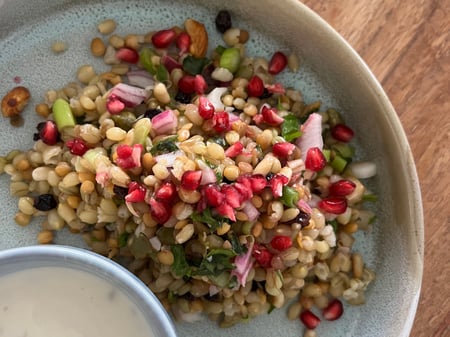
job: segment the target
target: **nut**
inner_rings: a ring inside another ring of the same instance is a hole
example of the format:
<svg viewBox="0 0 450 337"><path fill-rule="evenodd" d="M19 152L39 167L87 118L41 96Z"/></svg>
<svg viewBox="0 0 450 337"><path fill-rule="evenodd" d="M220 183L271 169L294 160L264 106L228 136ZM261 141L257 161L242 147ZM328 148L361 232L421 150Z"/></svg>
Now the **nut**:
<svg viewBox="0 0 450 337"><path fill-rule="evenodd" d="M204 25L199 22L192 19L187 19L184 24L187 33L191 39L191 43L189 51L195 57L201 58L205 56L208 48L208 35Z"/></svg>
<svg viewBox="0 0 450 337"><path fill-rule="evenodd" d="M4 96L1 103L1 107L2 113L4 117L14 117L20 114L28 103L30 97L30 93L28 89L22 86L19 86L14 88Z"/></svg>

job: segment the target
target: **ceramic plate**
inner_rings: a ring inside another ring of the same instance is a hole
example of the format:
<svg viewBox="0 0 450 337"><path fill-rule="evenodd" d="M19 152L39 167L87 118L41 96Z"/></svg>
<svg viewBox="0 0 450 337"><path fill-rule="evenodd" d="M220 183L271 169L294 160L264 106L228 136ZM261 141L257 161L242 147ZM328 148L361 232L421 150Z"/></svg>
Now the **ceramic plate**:
<svg viewBox="0 0 450 337"><path fill-rule="evenodd" d="M0 153L4 154L13 149L29 149L33 143L33 134L39 119L33 111L34 105L42 101L44 93L50 89L58 89L75 77L76 69L83 64L93 64L98 72L104 67L90 56L89 48L90 40L97 35L96 24L104 18L114 18L118 24L117 33L145 32L182 24L189 16L206 24L212 47L221 41L214 28L215 13L224 6L232 11L234 25L248 30L252 34L248 45L248 54L268 57L276 50L285 50L299 54L302 60L302 70L297 74L290 73L280 80L303 91L306 102L321 100L324 107L337 107L356 131L359 157L376 161L379 169L379 175L371 181L369 186L381 197L375 209L378 219L370 232L358 234L355 249L362 253L368 266L376 272L377 279L367 292L367 304L356 307L348 306L342 319L331 323L325 322L317 328L318 336L408 337L414 316L420 289L423 249L423 223L419 188L410 150L400 123L385 94L360 58L328 25L297 1L280 1L275 11L271 1L232 1L222 2L196 1L89 1L10 1L0 0L0 97L16 85L16 81L30 89L33 97L24 113L25 125L19 128L12 127L6 119L1 118ZM268 336L298 337L303 333L300 321L287 321L285 308L227 329L218 329L214 322L204 321L193 324L176 323L179 337L197 336L201 337ZM17 209L17 200L9 197L9 177L2 175L0 181L0 249L36 244L39 220L25 228L20 228L12 220ZM58 243L83 246L78 237L62 231L57 238ZM64 41L69 49L63 54L56 55L49 50L53 41Z"/></svg>

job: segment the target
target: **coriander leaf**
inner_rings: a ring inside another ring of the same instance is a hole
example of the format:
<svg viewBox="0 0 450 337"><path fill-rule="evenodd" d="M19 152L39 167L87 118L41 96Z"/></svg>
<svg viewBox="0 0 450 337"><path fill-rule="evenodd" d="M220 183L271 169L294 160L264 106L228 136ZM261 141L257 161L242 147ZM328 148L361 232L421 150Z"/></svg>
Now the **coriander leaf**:
<svg viewBox="0 0 450 337"><path fill-rule="evenodd" d="M330 220L332 221L327 221L327 224L332 226L334 232L336 233L338 229L338 224L337 220Z"/></svg>
<svg viewBox="0 0 450 337"><path fill-rule="evenodd" d="M150 150L151 155L156 155L160 154L173 152L179 149L175 142L177 140L177 136L172 136L163 139L158 142L154 144Z"/></svg>
<svg viewBox="0 0 450 337"><path fill-rule="evenodd" d="M211 230L212 233L223 225L223 223L227 222L227 219L218 215L213 215L210 208L206 208L203 212L199 212L195 211L193 213L190 217L193 221L195 221L203 223L209 226Z"/></svg>
<svg viewBox="0 0 450 337"><path fill-rule="evenodd" d="M183 70L192 75L194 75L201 74L206 65L210 62L209 59L205 58L197 58L193 56L189 55L183 59Z"/></svg>
<svg viewBox="0 0 450 337"><path fill-rule="evenodd" d="M119 247L124 247L128 244L127 243L130 233L126 232L122 233L118 238L118 241Z"/></svg>
<svg viewBox="0 0 450 337"><path fill-rule="evenodd" d="M168 80L169 76L169 74L166 68L162 65L158 65L156 68L156 76L155 74L156 79L160 82L165 82Z"/></svg>
<svg viewBox="0 0 450 337"><path fill-rule="evenodd" d="M288 114L288 115L284 117L284 121L281 126L281 132L284 139L289 142L294 140L302 135L302 133L300 130L300 122L296 116L292 114Z"/></svg>
<svg viewBox="0 0 450 337"><path fill-rule="evenodd" d="M237 235L236 234L236 233L229 231L227 236L232 246L232 250L238 255L242 255L247 252L247 248L246 246L241 244Z"/></svg>
<svg viewBox="0 0 450 337"><path fill-rule="evenodd" d="M195 275L202 275L207 276L211 275L213 276L217 276L226 271L232 271L235 267L231 259L237 255L233 250L221 248L217 248L210 251L203 259L199 267L195 272Z"/></svg>
<svg viewBox="0 0 450 337"><path fill-rule="evenodd" d="M188 263L185 256L184 247L181 245L173 245L170 247L171 251L174 256L174 262L172 266L172 269L174 273L178 276L186 276L190 277L191 275L191 268Z"/></svg>

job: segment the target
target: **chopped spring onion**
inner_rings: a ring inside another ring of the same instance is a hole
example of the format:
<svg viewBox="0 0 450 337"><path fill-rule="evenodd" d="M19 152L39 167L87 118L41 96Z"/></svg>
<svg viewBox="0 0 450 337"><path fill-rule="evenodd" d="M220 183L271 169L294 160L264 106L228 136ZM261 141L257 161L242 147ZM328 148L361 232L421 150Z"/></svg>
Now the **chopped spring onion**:
<svg viewBox="0 0 450 337"><path fill-rule="evenodd" d="M59 98L53 103L52 110L54 119L58 129L61 132L64 128L69 127L74 127L76 123L71 109L69 103L63 99Z"/></svg>

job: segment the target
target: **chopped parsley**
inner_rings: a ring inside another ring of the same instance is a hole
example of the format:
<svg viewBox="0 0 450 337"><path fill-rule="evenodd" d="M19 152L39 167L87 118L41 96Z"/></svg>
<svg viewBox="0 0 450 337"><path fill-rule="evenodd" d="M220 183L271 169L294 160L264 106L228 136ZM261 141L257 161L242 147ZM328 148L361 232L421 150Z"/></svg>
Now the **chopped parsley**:
<svg viewBox="0 0 450 337"><path fill-rule="evenodd" d="M172 136L165 138L154 144L150 150L151 155L157 155L165 153L169 153L178 150L178 146L174 143L177 141L177 136Z"/></svg>
<svg viewBox="0 0 450 337"><path fill-rule="evenodd" d="M281 132L283 137L286 141L290 142L294 140L302 135L302 133L300 130L300 122L298 118L294 115L292 114L288 114L288 115L284 117L284 121L281 125Z"/></svg>

